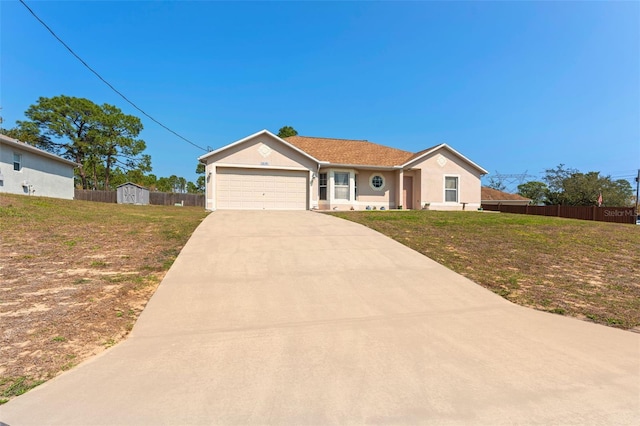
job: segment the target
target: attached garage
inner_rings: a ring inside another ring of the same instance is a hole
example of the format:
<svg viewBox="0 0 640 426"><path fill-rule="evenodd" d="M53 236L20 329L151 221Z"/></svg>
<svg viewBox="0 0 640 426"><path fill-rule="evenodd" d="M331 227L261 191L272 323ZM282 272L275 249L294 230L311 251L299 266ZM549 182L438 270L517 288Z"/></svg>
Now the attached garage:
<svg viewBox="0 0 640 426"><path fill-rule="evenodd" d="M318 185L317 173L321 163L310 155L266 130L264 130L199 157L199 161L205 165L205 179L206 209L213 211L218 209L235 210L308 210L317 205L313 203L312 194L316 194Z"/></svg>
<svg viewBox="0 0 640 426"><path fill-rule="evenodd" d="M308 202L308 171L265 169L228 168L218 167L216 171L216 204L218 209L265 210L306 210Z"/></svg>

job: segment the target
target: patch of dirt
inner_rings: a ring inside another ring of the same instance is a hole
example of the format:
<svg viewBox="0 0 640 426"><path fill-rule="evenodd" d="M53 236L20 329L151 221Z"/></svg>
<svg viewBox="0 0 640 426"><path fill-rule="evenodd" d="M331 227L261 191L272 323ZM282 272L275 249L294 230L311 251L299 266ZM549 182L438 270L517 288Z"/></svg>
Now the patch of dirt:
<svg viewBox="0 0 640 426"><path fill-rule="evenodd" d="M11 377L31 376L38 380L47 379L116 343L129 332L138 316L164 276L164 270L142 275L133 271L126 271L123 264L118 270L106 271L96 271L85 268L72 268L56 271L54 276L45 276L49 266L44 258L40 258L38 268L21 267L22 262L19 255L6 257L0 255L0 261L21 271L19 281L8 288L3 286L2 298L0 304L0 319L3 323L2 344L0 350L0 370L3 375ZM83 263L88 257L81 256L69 259L69 263ZM112 276L124 277L118 283L109 282ZM131 280L127 277L138 278L142 280Z"/></svg>
<svg viewBox="0 0 640 426"><path fill-rule="evenodd" d="M0 403L15 396L12 385L24 381L33 385L49 379L124 339L182 247L205 214L201 209L175 209L144 206L149 209L125 209L116 205L61 200L41 202L44 206L34 205L30 197L13 197L2 195L0 201L0 319L2 325L0 336ZM173 230L178 237L167 239L167 229ZM157 221L157 214L162 214L163 220ZM136 212L133 224L131 212Z"/></svg>

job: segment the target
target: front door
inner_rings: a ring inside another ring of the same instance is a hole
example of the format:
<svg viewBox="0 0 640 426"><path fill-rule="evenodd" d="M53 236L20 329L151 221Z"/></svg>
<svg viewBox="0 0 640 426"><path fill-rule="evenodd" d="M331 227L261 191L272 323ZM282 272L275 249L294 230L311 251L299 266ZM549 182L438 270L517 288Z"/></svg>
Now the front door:
<svg viewBox="0 0 640 426"><path fill-rule="evenodd" d="M405 209L413 209L413 177L409 176L403 176L403 205Z"/></svg>

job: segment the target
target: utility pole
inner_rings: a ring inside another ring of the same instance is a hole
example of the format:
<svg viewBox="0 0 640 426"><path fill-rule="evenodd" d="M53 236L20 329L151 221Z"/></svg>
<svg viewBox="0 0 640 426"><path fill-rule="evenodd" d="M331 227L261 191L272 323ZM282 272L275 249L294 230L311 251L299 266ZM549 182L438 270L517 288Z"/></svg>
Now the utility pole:
<svg viewBox="0 0 640 426"><path fill-rule="evenodd" d="M636 182L636 203L635 205L636 221L639 214L640 215L639 209L638 208L640 201L638 197L639 197L640 193L640 170L639 168L637 177L635 178Z"/></svg>

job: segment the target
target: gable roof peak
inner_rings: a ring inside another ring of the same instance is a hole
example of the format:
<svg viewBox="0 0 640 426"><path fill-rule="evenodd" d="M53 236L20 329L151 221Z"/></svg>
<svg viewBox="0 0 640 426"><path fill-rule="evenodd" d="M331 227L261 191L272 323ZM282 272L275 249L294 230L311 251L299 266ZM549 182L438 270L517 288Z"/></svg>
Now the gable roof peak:
<svg viewBox="0 0 640 426"><path fill-rule="evenodd" d="M273 138L280 143L300 153L304 156L316 162L319 162L319 160L313 157L310 153L300 149L300 148L284 139L279 137L266 129L261 130L232 143L217 149L209 152L197 158L199 161L205 163L207 158L238 145L263 135L267 135Z"/></svg>
<svg viewBox="0 0 640 426"><path fill-rule="evenodd" d="M406 166L428 156L437 151L441 149L446 149L481 172L481 174L488 174L488 171L483 168L466 157L444 142L439 144L421 151L412 155L402 166Z"/></svg>

